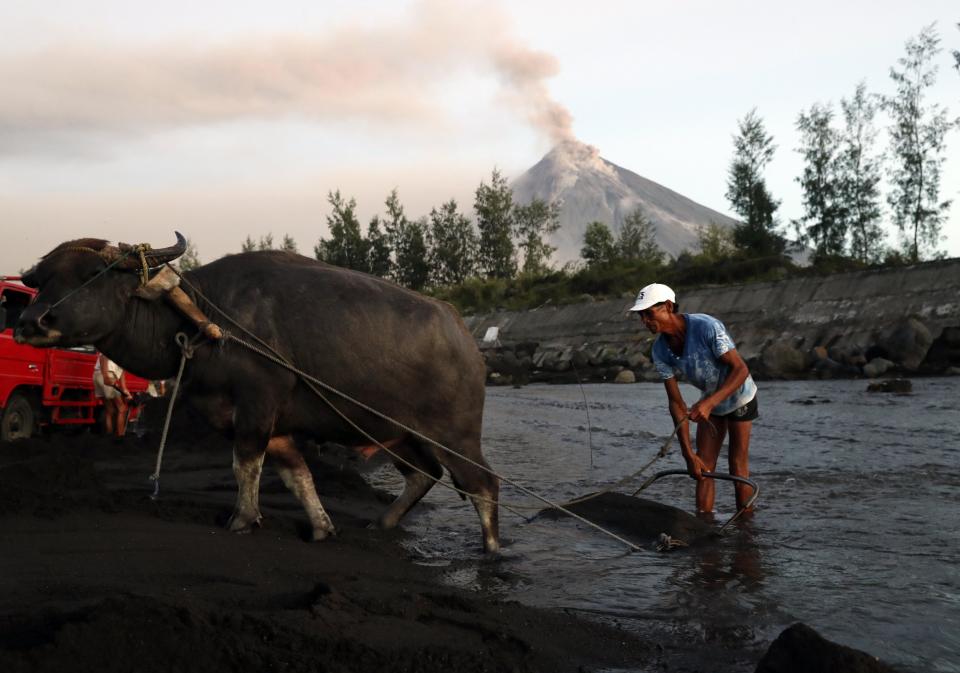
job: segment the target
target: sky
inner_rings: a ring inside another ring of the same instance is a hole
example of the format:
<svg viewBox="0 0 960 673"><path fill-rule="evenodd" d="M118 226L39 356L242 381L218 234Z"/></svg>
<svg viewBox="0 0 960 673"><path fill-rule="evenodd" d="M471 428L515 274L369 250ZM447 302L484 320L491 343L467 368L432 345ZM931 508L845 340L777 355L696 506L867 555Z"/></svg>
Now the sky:
<svg viewBox="0 0 960 673"><path fill-rule="evenodd" d="M749 1L565 2L318 0L260 2L243 0L31 2L0 0L0 82L0 274L16 274L63 240L89 236L165 247L179 230L192 240L204 262L238 250L246 237L291 235L306 255L325 232L330 190L354 198L364 226L395 187L409 216L418 217L453 197L472 216L473 191L496 168L513 178L534 164L559 140L572 137L597 147L604 158L721 212L732 214L724 195L737 121L755 107L778 147L765 176L785 222L801 215L797 115L815 103L839 104L863 80L872 93L893 93L889 70L903 54L906 41L934 22L942 39L938 80L927 98L960 117L960 79L949 52L960 48L960 9L955 0L778 3ZM941 250L960 257L960 129L948 139L941 198L954 200Z"/></svg>

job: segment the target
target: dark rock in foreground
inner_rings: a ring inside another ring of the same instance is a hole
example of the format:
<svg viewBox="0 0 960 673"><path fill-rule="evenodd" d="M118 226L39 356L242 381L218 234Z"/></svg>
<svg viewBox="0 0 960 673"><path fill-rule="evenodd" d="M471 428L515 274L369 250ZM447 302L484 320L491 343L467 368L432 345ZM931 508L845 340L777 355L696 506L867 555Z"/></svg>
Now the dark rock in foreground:
<svg viewBox="0 0 960 673"><path fill-rule="evenodd" d="M813 628L801 623L797 623L783 631L772 644L756 668L756 673L893 673L893 669L867 653L832 642L822 637Z"/></svg>
<svg viewBox="0 0 960 673"><path fill-rule="evenodd" d="M867 392L893 393L900 394L907 394L912 392L912 382L908 379L896 378L898 379L890 379L879 382L869 384L867 388Z"/></svg>

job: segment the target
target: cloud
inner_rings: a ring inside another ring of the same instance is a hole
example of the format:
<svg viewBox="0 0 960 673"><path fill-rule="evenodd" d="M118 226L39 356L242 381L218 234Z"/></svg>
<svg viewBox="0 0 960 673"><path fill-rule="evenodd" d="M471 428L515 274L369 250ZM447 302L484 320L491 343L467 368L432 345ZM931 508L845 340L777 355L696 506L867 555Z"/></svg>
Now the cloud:
<svg viewBox="0 0 960 673"><path fill-rule="evenodd" d="M6 84L0 103L0 152L20 154L101 142L106 138L155 133L170 129L252 120L361 121L385 125L412 125L427 128L444 120L443 95L456 79L472 73L497 74L506 100L554 140L569 132L570 114L550 97L545 81L559 70L554 58L513 41L505 16L481 3L452 7L430 0L417 4L405 17L388 25L345 25L320 35L292 34L250 35L219 42L201 43L184 39L140 45L109 41L90 35L30 52L0 53L0 80Z"/></svg>

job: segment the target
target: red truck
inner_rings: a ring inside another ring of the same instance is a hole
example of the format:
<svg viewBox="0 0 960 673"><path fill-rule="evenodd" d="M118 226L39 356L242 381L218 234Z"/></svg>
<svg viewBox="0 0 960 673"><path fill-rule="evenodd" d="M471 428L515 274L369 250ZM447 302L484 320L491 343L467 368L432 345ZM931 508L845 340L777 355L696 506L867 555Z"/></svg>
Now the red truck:
<svg viewBox="0 0 960 673"><path fill-rule="evenodd" d="M58 348L41 349L16 343L13 338L13 329L22 311L32 300L37 291L20 284L17 276L0 276L0 441L10 441L31 436L44 426L82 426L95 424L102 401L94 396L93 375L97 354L92 347L62 349ZM127 373L127 386L131 393L145 392L148 381ZM139 410L133 405L131 414L134 418Z"/></svg>

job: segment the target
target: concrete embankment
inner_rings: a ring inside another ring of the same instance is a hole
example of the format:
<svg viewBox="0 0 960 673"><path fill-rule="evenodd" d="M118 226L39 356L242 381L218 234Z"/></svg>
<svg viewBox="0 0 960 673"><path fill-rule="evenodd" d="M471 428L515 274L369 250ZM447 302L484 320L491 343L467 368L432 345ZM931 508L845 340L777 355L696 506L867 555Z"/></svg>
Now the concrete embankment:
<svg viewBox="0 0 960 673"><path fill-rule="evenodd" d="M724 321L755 376L765 378L875 377L893 374L960 374L960 258L905 267L691 290L677 295L682 313L708 313ZM492 384L533 380L636 380L657 378L648 359L653 338L627 309L632 305L632 295L617 299L539 308L521 312L503 311L466 317L466 321L485 354ZM491 327L497 327L496 341L483 342Z"/></svg>

